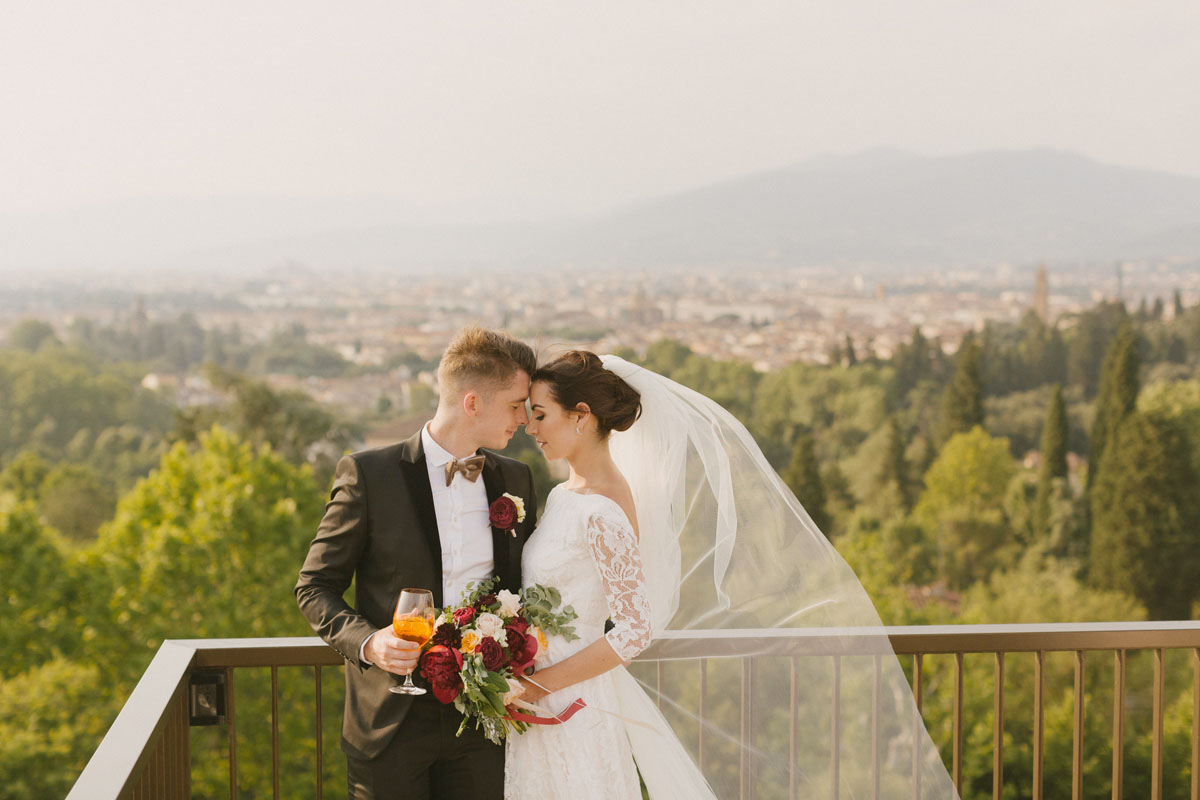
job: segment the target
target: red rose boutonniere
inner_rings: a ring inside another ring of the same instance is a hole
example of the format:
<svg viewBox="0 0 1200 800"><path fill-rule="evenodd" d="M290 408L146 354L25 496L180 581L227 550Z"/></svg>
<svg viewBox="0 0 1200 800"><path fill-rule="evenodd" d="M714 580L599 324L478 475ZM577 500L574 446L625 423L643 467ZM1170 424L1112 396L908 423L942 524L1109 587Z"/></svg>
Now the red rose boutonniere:
<svg viewBox="0 0 1200 800"><path fill-rule="evenodd" d="M523 499L517 496L505 492L501 497L497 498L489 507L489 520L491 525L496 528L507 531L511 536L516 537L515 525L524 521L526 514Z"/></svg>

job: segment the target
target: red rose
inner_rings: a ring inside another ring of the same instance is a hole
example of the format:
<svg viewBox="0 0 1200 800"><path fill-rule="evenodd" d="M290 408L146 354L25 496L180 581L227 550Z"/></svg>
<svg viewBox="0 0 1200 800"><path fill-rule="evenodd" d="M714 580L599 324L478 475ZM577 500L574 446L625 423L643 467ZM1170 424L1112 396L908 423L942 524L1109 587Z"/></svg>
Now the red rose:
<svg viewBox="0 0 1200 800"><path fill-rule="evenodd" d="M456 625L460 627L464 627L470 623L474 618L476 613L474 608L468 607L464 607L455 610L453 613L453 618Z"/></svg>
<svg viewBox="0 0 1200 800"><path fill-rule="evenodd" d="M477 605L480 610L487 610L491 611L498 603L498 599L496 594L489 594L482 597L477 601Z"/></svg>
<svg viewBox="0 0 1200 800"><path fill-rule="evenodd" d="M492 672L500 670L505 664L506 659L503 648L494 638L488 636L483 638L475 651L481 656L485 669Z"/></svg>
<svg viewBox="0 0 1200 800"><path fill-rule="evenodd" d="M509 651L514 674L520 674L532 664L539 648L538 640L535 636L528 634L519 634L514 631L508 635Z"/></svg>
<svg viewBox="0 0 1200 800"><path fill-rule="evenodd" d="M530 627L528 622L522 617L518 615L513 617L506 622L504 627L508 630L524 635Z"/></svg>
<svg viewBox="0 0 1200 800"><path fill-rule="evenodd" d="M492 503L489 508L489 518L491 526L504 530L511 529L516 524L518 513L515 503L509 497L501 496Z"/></svg>
<svg viewBox="0 0 1200 800"><path fill-rule="evenodd" d="M435 644L421 658L421 674L429 682L434 695L443 704L451 704L461 691L463 685L459 674L463 663L463 657L459 650Z"/></svg>

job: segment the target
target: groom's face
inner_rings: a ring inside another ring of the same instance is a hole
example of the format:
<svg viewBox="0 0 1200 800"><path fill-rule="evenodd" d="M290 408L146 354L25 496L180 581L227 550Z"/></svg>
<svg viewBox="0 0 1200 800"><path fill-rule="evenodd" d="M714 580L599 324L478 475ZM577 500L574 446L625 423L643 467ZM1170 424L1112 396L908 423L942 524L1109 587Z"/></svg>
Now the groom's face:
<svg viewBox="0 0 1200 800"><path fill-rule="evenodd" d="M512 379L505 385L476 393L474 398L468 398L474 409L474 425L478 446L493 449L504 449L519 426L527 424L526 404L529 394L529 375L522 370L517 370Z"/></svg>

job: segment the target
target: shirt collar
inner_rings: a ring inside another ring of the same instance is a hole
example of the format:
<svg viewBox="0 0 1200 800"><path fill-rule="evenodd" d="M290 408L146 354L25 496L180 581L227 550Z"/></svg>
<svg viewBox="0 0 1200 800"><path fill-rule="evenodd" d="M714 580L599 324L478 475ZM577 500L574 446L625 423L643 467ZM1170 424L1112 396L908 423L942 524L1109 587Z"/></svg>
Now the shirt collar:
<svg viewBox="0 0 1200 800"><path fill-rule="evenodd" d="M452 454L435 441L430 433L428 422L421 431L422 446L427 464L431 467L442 467L451 461L455 458Z"/></svg>

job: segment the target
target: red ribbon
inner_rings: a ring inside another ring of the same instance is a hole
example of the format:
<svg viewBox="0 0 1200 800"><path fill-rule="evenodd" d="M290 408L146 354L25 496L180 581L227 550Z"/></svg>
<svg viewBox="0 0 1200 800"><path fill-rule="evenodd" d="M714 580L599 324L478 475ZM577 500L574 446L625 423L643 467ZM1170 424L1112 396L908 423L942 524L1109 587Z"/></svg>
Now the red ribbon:
<svg viewBox="0 0 1200 800"><path fill-rule="evenodd" d="M570 719L575 713L587 705L581 698L576 698L564 711L553 717L544 717L527 714L512 707L509 708L509 719L530 724L543 725L555 725L563 723Z"/></svg>

